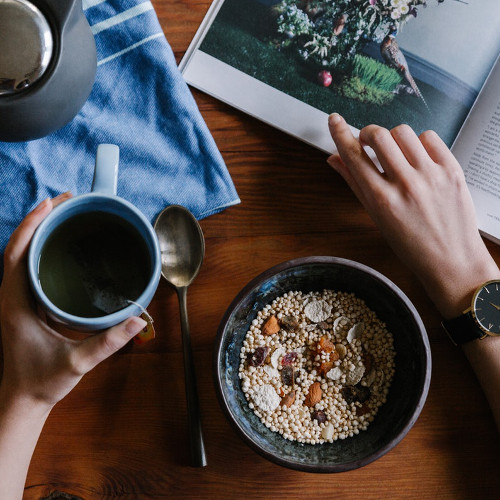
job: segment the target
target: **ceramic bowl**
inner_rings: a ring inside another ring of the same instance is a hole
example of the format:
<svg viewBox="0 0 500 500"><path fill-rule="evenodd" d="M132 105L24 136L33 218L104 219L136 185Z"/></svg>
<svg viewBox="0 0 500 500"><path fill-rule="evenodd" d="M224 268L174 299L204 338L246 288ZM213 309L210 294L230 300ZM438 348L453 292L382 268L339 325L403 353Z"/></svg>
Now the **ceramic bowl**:
<svg viewBox="0 0 500 500"><path fill-rule="evenodd" d="M415 308L402 291L387 278L376 271L359 263L339 258L318 256L292 260L273 267L250 282L235 298L224 315L217 334L214 357L214 373L216 389L220 403L227 417L238 433L249 446L269 460L283 466L302 471L331 473L346 471L364 466L385 454L404 438L417 419L426 399L431 375L431 358L429 344L424 326ZM318 445L303 444L286 440L281 435L266 428L249 407L241 388L238 372L242 343L252 321L263 307L286 292L298 290L303 292L320 291L324 289L352 292L367 304L387 326L394 337L395 359L395 372L386 403L381 406L375 418L366 431L347 439Z"/></svg>

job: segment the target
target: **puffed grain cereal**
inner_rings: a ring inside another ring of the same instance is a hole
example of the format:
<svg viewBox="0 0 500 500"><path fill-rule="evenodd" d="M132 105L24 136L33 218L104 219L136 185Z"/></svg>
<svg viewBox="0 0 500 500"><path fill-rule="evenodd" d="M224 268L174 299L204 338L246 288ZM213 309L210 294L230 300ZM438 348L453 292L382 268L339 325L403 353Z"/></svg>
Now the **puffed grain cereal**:
<svg viewBox="0 0 500 500"><path fill-rule="evenodd" d="M318 292L303 293L299 291L288 292L263 308L252 322L241 347L239 373L242 389L250 406L266 427L281 434L285 439L312 444L319 444L348 438L366 429L373 420L380 406L385 403L394 372L394 358L393 337L384 324L364 302L353 294L329 290Z"/></svg>

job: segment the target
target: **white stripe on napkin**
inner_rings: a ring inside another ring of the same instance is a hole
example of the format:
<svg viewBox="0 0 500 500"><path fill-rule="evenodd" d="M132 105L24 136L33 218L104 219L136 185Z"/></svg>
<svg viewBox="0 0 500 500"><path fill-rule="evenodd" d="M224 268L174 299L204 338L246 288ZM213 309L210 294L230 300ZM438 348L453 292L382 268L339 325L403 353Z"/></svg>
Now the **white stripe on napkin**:
<svg viewBox="0 0 500 500"><path fill-rule="evenodd" d="M86 10L90 8L98 5L108 0L82 0L82 4L83 10Z"/></svg>
<svg viewBox="0 0 500 500"><path fill-rule="evenodd" d="M95 24L91 27L92 33L95 35L105 30L135 17L148 11L153 10L153 6L149 0L138 5L123 12L105 20Z"/></svg>
<svg viewBox="0 0 500 500"><path fill-rule="evenodd" d="M147 37L122 50L119 51L99 61L97 65L99 66L108 62L124 54L133 50L139 46L151 40L164 36L163 31Z"/></svg>

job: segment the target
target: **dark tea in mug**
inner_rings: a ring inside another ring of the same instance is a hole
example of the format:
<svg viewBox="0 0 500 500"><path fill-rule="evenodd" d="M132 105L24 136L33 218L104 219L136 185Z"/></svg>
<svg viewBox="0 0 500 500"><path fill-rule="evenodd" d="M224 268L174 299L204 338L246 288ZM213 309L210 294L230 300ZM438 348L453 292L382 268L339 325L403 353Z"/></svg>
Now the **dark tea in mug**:
<svg viewBox="0 0 500 500"><path fill-rule="evenodd" d="M39 281L43 291L51 302L64 312L80 317L90 318L103 316L122 309L138 298L148 285L152 271L150 254L143 238L134 226L117 215L100 211L79 214L69 218L58 226L49 237L41 249L38 271Z"/></svg>

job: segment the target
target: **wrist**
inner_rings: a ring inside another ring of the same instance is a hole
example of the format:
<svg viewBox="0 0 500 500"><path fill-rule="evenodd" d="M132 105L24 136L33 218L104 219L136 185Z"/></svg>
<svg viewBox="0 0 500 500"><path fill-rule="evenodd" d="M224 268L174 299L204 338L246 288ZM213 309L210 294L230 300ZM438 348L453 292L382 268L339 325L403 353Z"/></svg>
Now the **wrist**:
<svg viewBox="0 0 500 500"><path fill-rule="evenodd" d="M22 415L24 417L37 420L45 421L53 407L52 405L28 395L9 390L5 383L0 383L0 407L5 412Z"/></svg>
<svg viewBox="0 0 500 500"><path fill-rule="evenodd" d="M424 284L430 297L436 306L443 318L448 320L459 316L467 309L471 306L471 302L475 291L484 283L491 280L500 279L500 270L494 261L488 253L487 257L475 265L471 264L457 272L451 270L448 272L436 277L436 279Z"/></svg>

